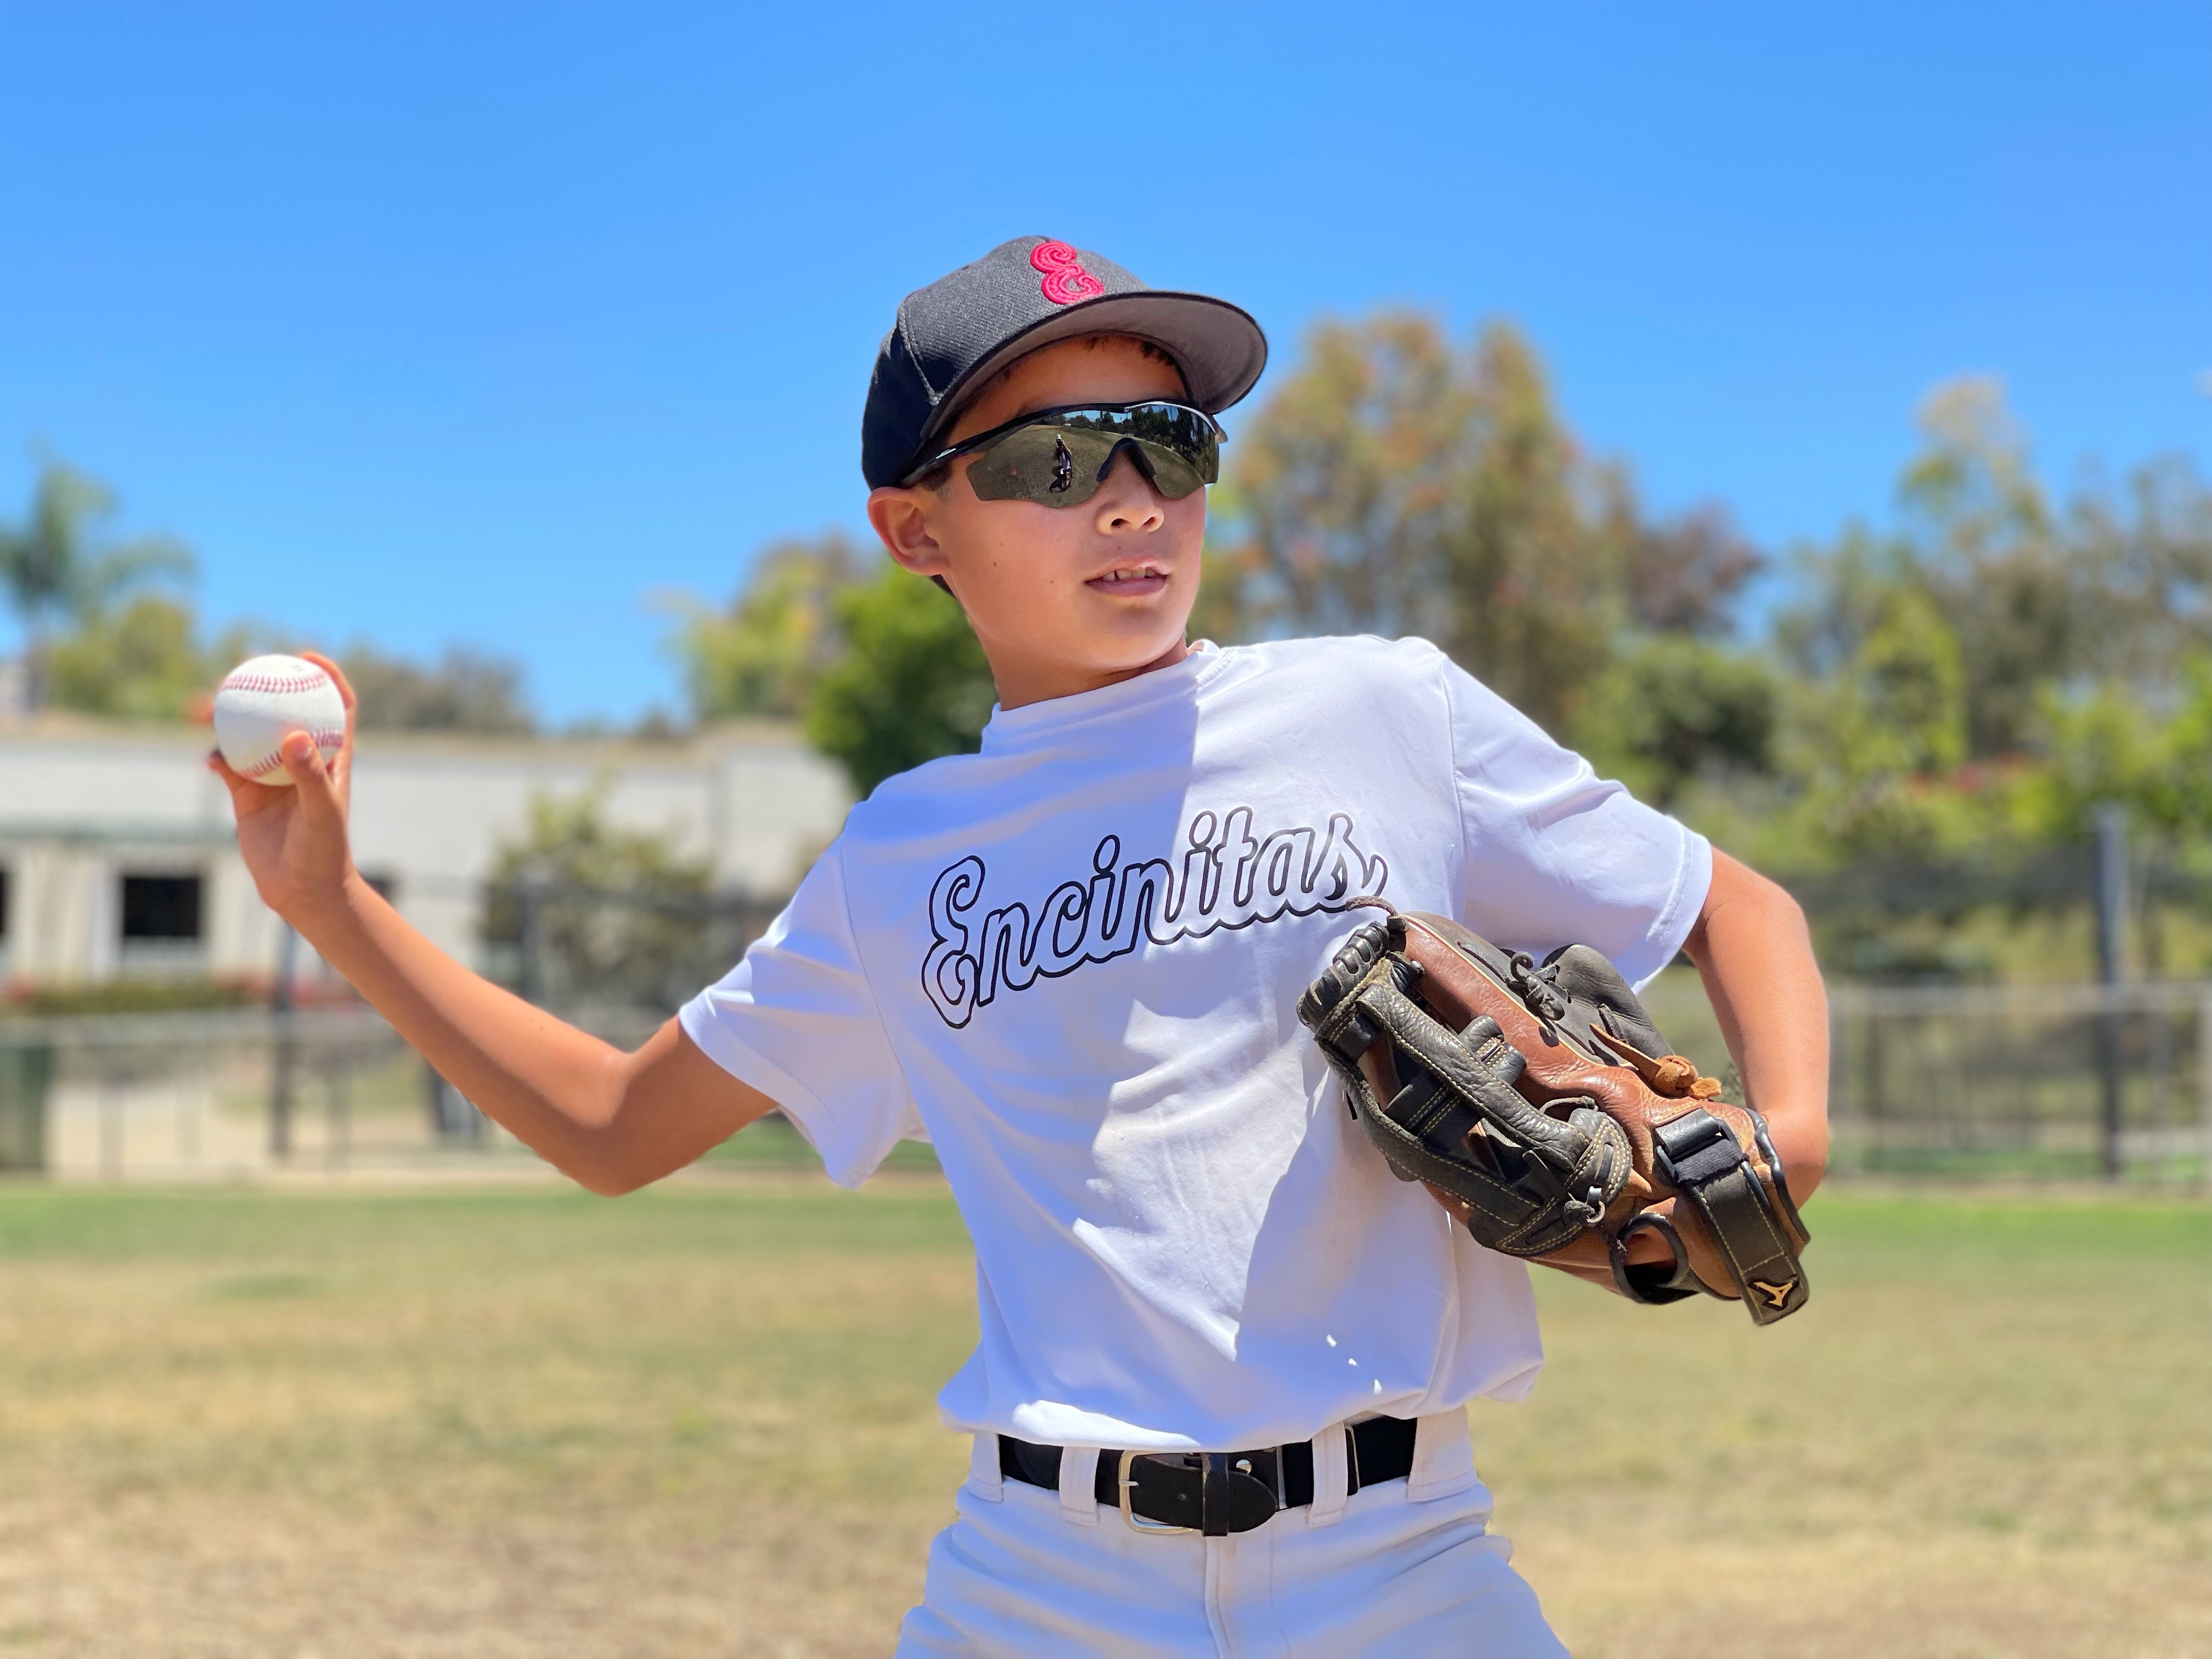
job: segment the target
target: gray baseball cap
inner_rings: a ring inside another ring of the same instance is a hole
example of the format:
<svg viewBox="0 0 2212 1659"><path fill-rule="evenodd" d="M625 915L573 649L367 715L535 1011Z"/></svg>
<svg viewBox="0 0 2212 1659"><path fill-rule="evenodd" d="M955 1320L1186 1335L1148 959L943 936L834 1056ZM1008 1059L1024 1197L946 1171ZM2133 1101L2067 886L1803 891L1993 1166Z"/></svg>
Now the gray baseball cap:
<svg viewBox="0 0 2212 1659"><path fill-rule="evenodd" d="M1126 334L1152 342L1171 355L1182 369L1193 403L1211 415L1234 404L1250 391L1267 362L1267 343L1257 322L1242 308L1209 295L1151 289L1128 271L1097 254L1044 236L1022 236L1003 243L979 259L906 296L878 353L863 416L862 471L872 489L898 483L921 461L940 447L965 391L983 383L1019 356L1054 341L1097 333Z"/></svg>

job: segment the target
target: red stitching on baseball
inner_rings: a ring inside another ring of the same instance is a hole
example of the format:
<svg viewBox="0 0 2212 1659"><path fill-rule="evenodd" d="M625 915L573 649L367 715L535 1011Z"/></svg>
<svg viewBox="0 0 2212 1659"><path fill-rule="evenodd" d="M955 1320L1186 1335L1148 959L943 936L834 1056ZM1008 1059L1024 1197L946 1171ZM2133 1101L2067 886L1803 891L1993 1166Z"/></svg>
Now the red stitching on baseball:
<svg viewBox="0 0 2212 1659"><path fill-rule="evenodd" d="M311 677L301 676L281 677L258 674L247 676L234 674L227 678L220 689L280 694L315 690L331 683L326 674L318 671Z"/></svg>
<svg viewBox="0 0 2212 1659"><path fill-rule="evenodd" d="M1036 246L1030 252L1030 264L1042 275L1041 291L1048 302L1063 306L1104 294L1103 284L1085 270L1074 248L1060 240L1048 240Z"/></svg>

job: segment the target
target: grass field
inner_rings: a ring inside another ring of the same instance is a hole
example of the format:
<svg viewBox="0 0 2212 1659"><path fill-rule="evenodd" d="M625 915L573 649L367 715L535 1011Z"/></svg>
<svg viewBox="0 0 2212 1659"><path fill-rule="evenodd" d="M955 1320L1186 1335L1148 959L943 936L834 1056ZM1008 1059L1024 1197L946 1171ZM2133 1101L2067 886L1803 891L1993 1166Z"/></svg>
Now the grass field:
<svg viewBox="0 0 2212 1659"><path fill-rule="evenodd" d="M0 1189L0 1652L34 1656L576 1659L884 1654L965 1462L965 1445L937 1427L931 1395L973 1340L972 1284L963 1233L939 1186L919 1174L848 1197L801 1176L737 1170L613 1204L550 1189L343 1194ZM1580 1655L2172 1656L2212 1653L2212 1209L2184 1204L1828 1193L1814 1206L1816 1298L1805 1316L1765 1333L1722 1306L1646 1311L1543 1275L1551 1367L1531 1403L1475 1409L1477 1449L1521 1564Z"/></svg>

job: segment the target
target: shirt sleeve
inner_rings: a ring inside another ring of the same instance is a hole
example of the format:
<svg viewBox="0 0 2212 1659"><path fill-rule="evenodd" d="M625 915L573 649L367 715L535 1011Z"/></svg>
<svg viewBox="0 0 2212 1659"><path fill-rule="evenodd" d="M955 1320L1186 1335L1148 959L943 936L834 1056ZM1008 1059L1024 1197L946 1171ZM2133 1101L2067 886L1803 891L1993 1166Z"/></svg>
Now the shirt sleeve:
<svg viewBox="0 0 2212 1659"><path fill-rule="evenodd" d="M772 1097L819 1153L832 1180L849 1188L865 1181L900 1139L927 1138L868 984L850 923L839 847L834 844L815 864L787 907L727 975L687 1003L678 1015L684 1030L703 1052L738 1079Z"/></svg>
<svg viewBox="0 0 2212 1659"><path fill-rule="evenodd" d="M1464 845L1463 922L1489 939L1542 956L1567 943L1586 943L1601 951L1639 988L1674 959L1696 923L1711 883L1711 850L1705 838L1633 798L1620 783L1599 778L1586 759L1555 742L1532 720L1440 654Z"/></svg>

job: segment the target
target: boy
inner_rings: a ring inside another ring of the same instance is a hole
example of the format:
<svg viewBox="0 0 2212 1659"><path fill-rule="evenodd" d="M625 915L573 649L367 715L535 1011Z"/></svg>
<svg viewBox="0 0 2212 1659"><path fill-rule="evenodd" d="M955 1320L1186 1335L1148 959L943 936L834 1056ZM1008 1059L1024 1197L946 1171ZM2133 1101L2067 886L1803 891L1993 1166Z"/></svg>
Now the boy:
<svg viewBox="0 0 2212 1659"><path fill-rule="evenodd" d="M900 1655L1551 1655L1561 1651L1497 1537L1468 1444L1467 1401L1526 1394L1541 1358L1524 1268L1481 1249L1365 1146L1293 1010L1370 894L1459 917L1487 936L1536 951L1589 941L1640 981L1687 949L1800 1195L1825 1158L1826 1010L1801 916L1780 890L1626 795L1421 641L1310 641L1230 649L1186 641L1223 410L1249 391L1266 358L1257 324L1224 301L1152 290L1095 254L1019 238L907 299L879 356L863 426L870 520L895 561L948 588L975 628L1000 695L979 754L939 760L878 787L744 961L632 1055L620 1053L507 995L434 951L358 878L346 853L347 750L326 773L302 734L285 743L293 789L264 789L230 775L242 848L264 896L471 1099L587 1188L617 1194L665 1176L775 1106L806 1133L836 1181L856 1185L902 1137L930 1138L976 1245L981 1341L939 1403L975 1444L957 1519L932 1547L925 1598L903 1623Z"/></svg>

